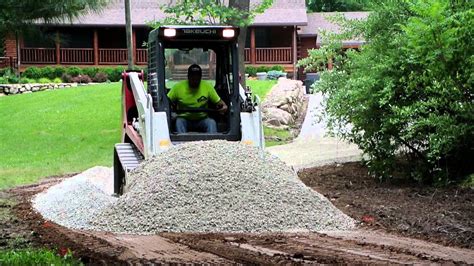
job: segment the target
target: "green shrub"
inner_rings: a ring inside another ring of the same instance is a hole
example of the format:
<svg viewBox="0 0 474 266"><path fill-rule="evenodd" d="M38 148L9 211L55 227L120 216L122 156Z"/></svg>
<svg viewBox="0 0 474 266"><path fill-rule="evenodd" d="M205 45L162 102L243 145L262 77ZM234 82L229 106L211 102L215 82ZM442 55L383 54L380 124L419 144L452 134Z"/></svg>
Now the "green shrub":
<svg viewBox="0 0 474 266"><path fill-rule="evenodd" d="M47 78L40 78L38 81L38 83L43 84L45 84L52 83L51 79Z"/></svg>
<svg viewBox="0 0 474 266"><path fill-rule="evenodd" d="M104 69L104 71L107 75L109 80L113 82L116 82L120 80L121 78L122 72L125 71L125 68L120 66L119 67L113 68L108 68Z"/></svg>
<svg viewBox="0 0 474 266"><path fill-rule="evenodd" d="M6 78L2 77L0 77L0 84L7 84L8 82L8 80Z"/></svg>
<svg viewBox="0 0 474 266"><path fill-rule="evenodd" d="M28 67L22 74L23 77L29 78L37 80L43 77L43 73L41 69L37 67Z"/></svg>
<svg viewBox="0 0 474 266"><path fill-rule="evenodd" d="M246 66L245 69L245 73L248 74L249 74L249 76L255 77L257 72L257 68L252 66Z"/></svg>
<svg viewBox="0 0 474 266"><path fill-rule="evenodd" d="M82 74L87 75L90 77L95 77L95 76L99 71L100 70L96 67L87 67L82 70Z"/></svg>
<svg viewBox="0 0 474 266"><path fill-rule="evenodd" d="M51 67L49 66L47 66L41 69L41 74L43 78L54 79L56 76L55 70Z"/></svg>
<svg viewBox="0 0 474 266"><path fill-rule="evenodd" d="M73 77L76 77L82 74L83 73L81 68L73 66L74 67L68 67L66 70L66 74L67 74Z"/></svg>
<svg viewBox="0 0 474 266"><path fill-rule="evenodd" d="M14 84L19 82L17 75L13 69L7 68L3 71L2 79L3 77L3 83L6 84Z"/></svg>
<svg viewBox="0 0 474 266"><path fill-rule="evenodd" d="M54 67L54 78L61 78L64 73L66 72L66 68L59 66L58 67Z"/></svg>
<svg viewBox="0 0 474 266"><path fill-rule="evenodd" d="M473 1L428 0L408 1L388 1L374 10L367 21L352 22L353 36L362 36L367 42L360 51L349 50L343 56L341 40L353 37L346 34L323 39L332 40L319 49L311 51L305 65L316 66L330 58L334 58L334 69L324 71L315 89L325 95L325 103L330 131L340 129L341 136L355 143L364 151L369 169L373 175L383 179L403 177L426 183L445 184L474 172L474 100L474 69L472 35L474 24Z"/></svg>
<svg viewBox="0 0 474 266"><path fill-rule="evenodd" d="M11 69L9 68L0 68L0 77L3 77L4 75L7 71L11 71Z"/></svg>
<svg viewBox="0 0 474 266"><path fill-rule="evenodd" d="M285 70L285 68L283 66L279 65L275 65L269 68L271 69L268 70L273 71L279 71L284 72Z"/></svg>
<svg viewBox="0 0 474 266"><path fill-rule="evenodd" d="M104 67L106 68L102 68L101 71L101 72L105 73L108 77L110 77L114 75L114 68L110 67Z"/></svg>
<svg viewBox="0 0 474 266"><path fill-rule="evenodd" d="M267 66L258 66L256 70L257 73L262 72L267 72L271 69Z"/></svg>
<svg viewBox="0 0 474 266"><path fill-rule="evenodd" d="M28 78L22 77L19 82L19 83L24 84L31 84L36 83L36 80Z"/></svg>
<svg viewBox="0 0 474 266"><path fill-rule="evenodd" d="M57 77L53 79L53 83L62 83L62 79L58 77Z"/></svg>

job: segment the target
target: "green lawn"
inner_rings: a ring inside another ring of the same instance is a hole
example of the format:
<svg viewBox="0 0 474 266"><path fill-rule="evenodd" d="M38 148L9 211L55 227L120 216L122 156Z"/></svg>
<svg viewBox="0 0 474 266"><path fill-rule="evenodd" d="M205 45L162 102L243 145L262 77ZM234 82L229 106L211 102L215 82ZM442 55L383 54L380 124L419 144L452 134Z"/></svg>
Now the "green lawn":
<svg viewBox="0 0 474 266"><path fill-rule="evenodd" d="M121 84L117 83L105 84L19 95L0 97L0 189L33 182L42 177L82 171L95 165L101 165L112 166L113 145L120 140L120 94Z"/></svg>
<svg viewBox="0 0 474 266"><path fill-rule="evenodd" d="M121 83L110 83L97 85L83 86L76 88L47 91L37 93L0 97L0 189L36 182L39 178L48 176L79 172L97 165L112 166L113 145L120 141ZM264 96L277 81L249 81L249 85L258 96Z"/></svg>
<svg viewBox="0 0 474 266"><path fill-rule="evenodd" d="M265 80L261 81L259 80L246 80L247 84L251 89L254 95L258 95L262 101L270 90L277 82L276 80Z"/></svg>
<svg viewBox="0 0 474 266"><path fill-rule="evenodd" d="M291 134L290 130L277 129L266 127L264 127L264 135L266 139L265 144L266 147L268 147L285 144L290 142L293 138L292 134Z"/></svg>

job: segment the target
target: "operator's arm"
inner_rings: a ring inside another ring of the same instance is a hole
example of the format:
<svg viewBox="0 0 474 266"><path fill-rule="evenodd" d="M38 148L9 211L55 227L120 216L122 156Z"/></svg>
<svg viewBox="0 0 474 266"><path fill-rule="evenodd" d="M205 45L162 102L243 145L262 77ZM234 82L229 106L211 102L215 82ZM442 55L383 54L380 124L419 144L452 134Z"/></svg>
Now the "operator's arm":
<svg viewBox="0 0 474 266"><path fill-rule="evenodd" d="M216 104L217 110L220 114L224 114L227 111L228 107L225 103L225 102L221 100Z"/></svg>
<svg viewBox="0 0 474 266"><path fill-rule="evenodd" d="M220 114L224 114L226 112L228 108L225 102L220 98L215 89L211 86L209 88L209 97L211 102L216 105L217 110Z"/></svg>

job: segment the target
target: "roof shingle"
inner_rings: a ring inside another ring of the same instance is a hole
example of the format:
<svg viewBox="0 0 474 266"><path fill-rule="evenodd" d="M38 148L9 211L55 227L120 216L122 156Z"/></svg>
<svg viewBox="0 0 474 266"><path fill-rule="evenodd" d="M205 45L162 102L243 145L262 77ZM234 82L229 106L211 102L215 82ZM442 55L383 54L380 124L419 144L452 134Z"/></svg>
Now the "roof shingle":
<svg viewBox="0 0 474 266"><path fill-rule="evenodd" d="M307 25L305 0L274 0L273 5L263 13L256 16L253 25L263 26L282 25ZM88 13L71 22L64 22L59 24L65 25L78 26L121 26L125 25L125 21L124 0L112 0L108 6L98 13ZM132 24L135 26L146 26L147 22L151 21L164 19L166 15L159 7L174 1L172 0L133 0L131 3L131 12ZM251 0L251 7L259 4L263 0Z"/></svg>

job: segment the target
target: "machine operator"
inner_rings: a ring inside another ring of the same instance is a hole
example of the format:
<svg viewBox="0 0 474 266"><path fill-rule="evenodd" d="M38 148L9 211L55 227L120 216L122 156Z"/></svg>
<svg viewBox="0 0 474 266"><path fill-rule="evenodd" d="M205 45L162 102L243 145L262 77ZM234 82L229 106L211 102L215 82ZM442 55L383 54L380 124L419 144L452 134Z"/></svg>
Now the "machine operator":
<svg viewBox="0 0 474 266"><path fill-rule="evenodd" d="M196 64L192 64L188 69L187 79L177 83L170 91L167 95L173 105L178 109L175 110L195 108L209 108L209 103L215 105L219 114L224 114L228 108L224 101L221 100L216 91L210 84L205 81L202 81L202 70L200 66ZM178 116L176 120L176 129L177 133L185 133L189 131L193 131L209 133L217 133L216 121L208 116L207 112L178 112Z"/></svg>

